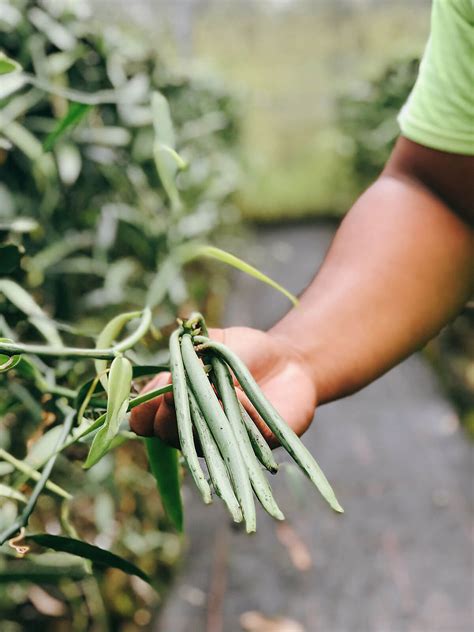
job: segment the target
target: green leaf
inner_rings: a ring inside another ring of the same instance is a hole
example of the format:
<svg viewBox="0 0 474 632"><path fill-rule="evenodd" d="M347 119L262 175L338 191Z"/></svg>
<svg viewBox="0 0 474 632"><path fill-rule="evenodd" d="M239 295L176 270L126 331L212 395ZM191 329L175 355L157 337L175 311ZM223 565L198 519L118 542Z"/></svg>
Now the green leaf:
<svg viewBox="0 0 474 632"><path fill-rule="evenodd" d="M212 246L202 245L197 246L191 246L185 256L185 260L190 260L201 256L216 259L233 267L267 284L283 294L296 306L299 304L298 298L291 293L275 281L254 267L232 254L218 248Z"/></svg>
<svg viewBox="0 0 474 632"><path fill-rule="evenodd" d="M131 312L120 314L107 323L97 338L95 347L98 349L104 349L110 347L127 323L132 320L139 317L141 313L140 311ZM100 375L100 382L106 392L108 389L108 379L105 373L107 366L107 360L95 360L94 362L97 375Z"/></svg>
<svg viewBox="0 0 474 632"><path fill-rule="evenodd" d="M80 540L43 533L27 535L27 540L31 540L41 546L55 550L69 553L91 561L98 566L116 568L130 575L136 575L152 586L152 581L145 572L140 569L130 562L111 552Z"/></svg>
<svg viewBox="0 0 474 632"><path fill-rule="evenodd" d="M5 275L9 274L15 270L19 265L21 259L22 253L20 249L17 245L13 244L4 244L0 246L0 275Z"/></svg>
<svg viewBox="0 0 474 632"><path fill-rule="evenodd" d="M17 355L13 356L5 356L2 354L0 354L0 373L5 372L16 367L16 365L21 361L21 356Z"/></svg>
<svg viewBox="0 0 474 632"><path fill-rule="evenodd" d="M45 35L54 46L63 51L69 51L73 50L77 43L73 30L68 28L59 21L54 19L48 12L44 11L38 7L33 6L27 13L29 21L40 31Z"/></svg>
<svg viewBox="0 0 474 632"><path fill-rule="evenodd" d="M7 485L0 483L0 496L3 497L12 499L20 502L27 503L27 498L22 493L15 489Z"/></svg>
<svg viewBox="0 0 474 632"><path fill-rule="evenodd" d="M50 429L40 436L38 440L31 445L24 460L28 464L33 468L39 470L46 461L56 452L58 445L58 440L61 436L63 428L60 424Z"/></svg>
<svg viewBox="0 0 474 632"><path fill-rule="evenodd" d="M13 368L19 364L22 358L20 355L7 356L0 353L0 373L5 372ZM13 341L8 338L0 338L0 342L5 342L12 343Z"/></svg>
<svg viewBox="0 0 474 632"><path fill-rule="evenodd" d="M81 154L76 145L70 142L63 142L56 147L56 155L58 172L62 182L67 186L72 186L77 180L81 172L82 166L82 161Z"/></svg>
<svg viewBox="0 0 474 632"><path fill-rule="evenodd" d="M155 134L155 138L157 141L174 149L175 147L175 133L168 102L164 95L157 91L154 91L152 95L152 103L153 125Z"/></svg>
<svg viewBox="0 0 474 632"><path fill-rule="evenodd" d="M67 258L71 254L77 251L90 248L94 243L95 235L89 231L76 232L68 231L61 240L55 241L29 258L29 282L38 285L43 284L44 273L47 269L56 268L57 264Z"/></svg>
<svg viewBox="0 0 474 632"><path fill-rule="evenodd" d="M0 75L8 74L14 72L18 72L22 70L22 68L20 64L14 60L6 56L4 52L0 52Z"/></svg>
<svg viewBox="0 0 474 632"><path fill-rule="evenodd" d="M80 427L77 428L72 443L73 443L82 439L103 426L106 418L106 412L98 417L95 421L91 422L87 421L83 422ZM145 402L172 391L172 384L167 385L141 394L129 401L128 410L129 411ZM170 370L167 367L166 370Z"/></svg>
<svg viewBox="0 0 474 632"><path fill-rule="evenodd" d="M47 152L51 150L59 138L65 134L67 130L78 124L85 115L90 110L91 106L86 104L75 102L69 104L69 110L64 117L58 121L52 132L48 135L43 144L44 151Z"/></svg>
<svg viewBox="0 0 474 632"><path fill-rule="evenodd" d="M157 437L144 438L150 468L155 478L165 512L172 523L179 533L183 531L183 509L180 488L180 476L179 471L178 450L167 445Z"/></svg>
<svg viewBox="0 0 474 632"><path fill-rule="evenodd" d="M2 133L31 160L38 166L42 156L43 156L43 152L41 144L38 140L27 128L15 121L10 121L6 123L1 111L0 112L0 126L2 129ZM48 171L48 167L52 167L52 171L54 174L54 163L44 165ZM50 161L51 157L46 157Z"/></svg>
<svg viewBox="0 0 474 632"><path fill-rule="evenodd" d="M18 284L8 279L0 279L0 292L21 311L27 315L31 323L44 337L51 345L63 347L63 343L55 326L44 311L40 308L31 296Z"/></svg>
<svg viewBox="0 0 474 632"><path fill-rule="evenodd" d="M27 82L27 77L23 73L19 72L12 72L6 76L5 74L1 75L0 88L0 100L5 99L21 89Z"/></svg>
<svg viewBox="0 0 474 632"><path fill-rule="evenodd" d="M16 373L25 380L35 383L41 390L47 389L48 385L45 379L41 373L38 367L33 363L31 359L26 356L21 356L20 362L15 366Z"/></svg>
<svg viewBox="0 0 474 632"><path fill-rule="evenodd" d="M175 183L176 173L187 165L175 150L175 135L169 107L167 100L161 93L155 91L152 96L152 100L151 104L152 108L153 124L155 136L153 148L153 155L157 171L163 186L169 198L173 208L178 209L181 205L180 197Z"/></svg>
<svg viewBox="0 0 474 632"><path fill-rule="evenodd" d="M132 376L134 380L142 377L153 376L161 372L169 372L169 365L134 365L132 372ZM77 410L80 409L95 380L95 378L92 378L81 385L77 393L74 406ZM99 395L103 395L105 391L102 385L99 381L91 394L92 396ZM93 399L90 406L95 407L99 407L101 406L96 406Z"/></svg>
<svg viewBox="0 0 474 632"><path fill-rule="evenodd" d="M119 431L120 423L127 411L132 379L132 366L129 360L123 357L116 357L112 363L109 376L107 410L104 424L95 436L85 463L84 468L88 469L99 461L106 453L109 449L113 439Z"/></svg>
<svg viewBox="0 0 474 632"><path fill-rule="evenodd" d="M68 130L71 131L85 116L92 106L86 104L75 102L71 102L69 106L68 110L64 116L56 122L55 126L45 139L43 142L43 150L46 152L50 151L54 147L58 140L64 136Z"/></svg>
<svg viewBox="0 0 474 632"><path fill-rule="evenodd" d="M106 418L106 413L101 415L93 422L87 420L83 421L73 434L73 438L68 441L65 445L66 446L72 445L78 441L83 441L86 437L99 430L104 425ZM141 394L129 401L128 410L129 411L145 402L172 391L172 385L169 384L160 388ZM0 449L0 458L3 451L4 459L8 453ZM169 367L163 367L164 370L169 370Z"/></svg>
<svg viewBox="0 0 474 632"><path fill-rule="evenodd" d="M167 293L172 281L175 279L179 272L180 268L179 262L171 255L164 260L150 283L146 300L147 305L152 309L159 305L163 300Z"/></svg>

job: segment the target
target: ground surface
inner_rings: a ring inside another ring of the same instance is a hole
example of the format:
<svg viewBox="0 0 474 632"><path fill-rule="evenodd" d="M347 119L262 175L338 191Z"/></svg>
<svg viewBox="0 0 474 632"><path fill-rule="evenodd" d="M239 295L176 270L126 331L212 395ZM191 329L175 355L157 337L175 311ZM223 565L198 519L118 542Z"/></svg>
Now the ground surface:
<svg viewBox="0 0 474 632"><path fill-rule="evenodd" d="M253 632L468 632L474 628L473 589L472 508L473 449L459 429L452 408L440 392L437 381L420 356L415 356L357 395L322 408L304 440L329 477L346 512L343 517L332 514L319 499L316 490L292 472L272 478L277 498L289 521L278 527L260 511L258 533L250 538L232 529L219 503L205 508L191 489L186 491L187 529L190 541L188 554L154 632L239 632L243 620ZM259 252L242 253L292 290L299 291L312 276L315 261L322 258L331 237L331 227L306 226L265 229L259 236ZM228 313L227 323L268 327L286 306L273 291L239 275ZM284 627L251 627L252 616L241 618L247 611L256 611L268 617L282 616L301 624Z"/></svg>

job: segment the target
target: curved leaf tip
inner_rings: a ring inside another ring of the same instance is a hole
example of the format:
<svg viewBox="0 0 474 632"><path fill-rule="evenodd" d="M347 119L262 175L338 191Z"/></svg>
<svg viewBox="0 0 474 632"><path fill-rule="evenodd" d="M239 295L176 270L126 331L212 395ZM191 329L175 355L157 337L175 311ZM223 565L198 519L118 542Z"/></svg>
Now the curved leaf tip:
<svg viewBox="0 0 474 632"><path fill-rule="evenodd" d="M185 260L190 260L202 256L216 259L233 267L251 276L272 287L281 293L291 301L294 306L298 306L299 302L298 298L281 285L263 273L253 266L242 260L236 256L226 251L213 246L205 245L194 245L189 248L184 256Z"/></svg>

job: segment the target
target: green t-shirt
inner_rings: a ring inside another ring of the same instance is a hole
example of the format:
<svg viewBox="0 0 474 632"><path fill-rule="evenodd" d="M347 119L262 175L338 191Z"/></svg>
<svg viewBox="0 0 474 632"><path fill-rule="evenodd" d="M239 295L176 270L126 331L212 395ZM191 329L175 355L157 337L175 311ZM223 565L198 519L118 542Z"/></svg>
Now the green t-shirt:
<svg viewBox="0 0 474 632"><path fill-rule="evenodd" d="M433 0L430 37L421 63L418 78L412 91L398 118L402 135L415 142L431 148L453 153L474 155L474 0Z"/></svg>

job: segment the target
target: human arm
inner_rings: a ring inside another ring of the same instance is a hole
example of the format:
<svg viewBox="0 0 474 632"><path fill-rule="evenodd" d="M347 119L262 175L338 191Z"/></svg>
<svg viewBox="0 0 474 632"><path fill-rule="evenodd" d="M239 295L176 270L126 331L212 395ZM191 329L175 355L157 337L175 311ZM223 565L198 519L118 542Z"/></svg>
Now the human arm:
<svg viewBox="0 0 474 632"><path fill-rule="evenodd" d="M471 294L473 279L473 235L468 223L471 192L464 174L473 167L473 158L430 150L401 138L381 176L359 199L343 221L320 270L301 298L301 305L291 311L267 333L247 328L233 328L211 331L212 337L224 341L244 359L267 395L292 427L301 435L312 420L316 403L328 402L358 390L420 347L460 310ZM132 427L142 434L156 433L175 443L172 400L169 396L133 410ZM167 376L157 377L151 386L157 386Z"/></svg>
<svg viewBox="0 0 474 632"><path fill-rule="evenodd" d="M306 361L316 386L319 404L331 401L360 389L426 343L462 308L472 292L474 265L474 245L472 228L473 189L466 175L474 170L474 158L431 150L401 137L382 175L359 199L343 221L319 272L302 297L300 307L291 311L270 331L271 335L285 341L292 340Z"/></svg>

